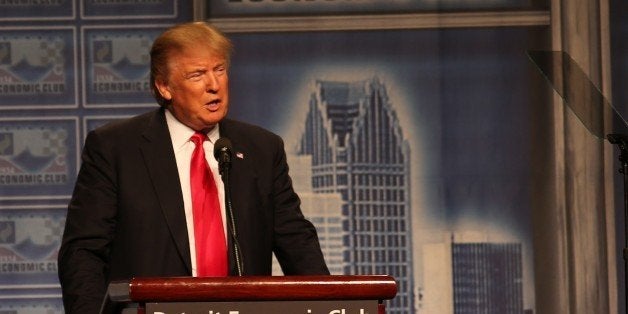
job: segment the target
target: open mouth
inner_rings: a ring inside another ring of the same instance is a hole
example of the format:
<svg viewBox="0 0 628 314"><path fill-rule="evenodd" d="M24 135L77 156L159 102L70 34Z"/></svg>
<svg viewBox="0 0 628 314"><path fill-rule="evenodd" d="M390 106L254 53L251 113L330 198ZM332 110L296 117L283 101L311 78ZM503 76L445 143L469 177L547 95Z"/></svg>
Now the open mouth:
<svg viewBox="0 0 628 314"><path fill-rule="evenodd" d="M211 101L207 103L206 102L206 107L210 110L217 110L219 107L221 102L220 99L216 99Z"/></svg>

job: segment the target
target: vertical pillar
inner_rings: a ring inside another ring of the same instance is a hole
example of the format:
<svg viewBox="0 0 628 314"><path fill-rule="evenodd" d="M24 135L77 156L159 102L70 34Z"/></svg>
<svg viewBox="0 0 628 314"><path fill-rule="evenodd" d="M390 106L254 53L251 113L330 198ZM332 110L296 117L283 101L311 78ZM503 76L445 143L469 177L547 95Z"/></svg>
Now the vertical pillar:
<svg viewBox="0 0 628 314"><path fill-rule="evenodd" d="M575 114L559 98L555 97L554 121L555 185L555 207L550 214L542 214L542 218L552 220L543 224L543 233L552 243L543 245L543 255L548 257L547 269L539 270L541 274L551 274L552 281L547 288L542 287L543 282L537 282L537 306L540 313L611 313L609 285L609 260L607 228L609 217L607 213L608 199L613 194L607 192L613 185L608 183L611 173L608 155L610 150L604 140L596 137L589 132ZM607 83L604 50L603 45L607 30L603 25L601 15L604 0L552 0L551 26L553 49L567 52L599 88ZM585 104L592 110L604 111L600 104ZM542 261L537 258L537 267L544 267ZM587 101L588 96L570 101ZM545 280L537 275L537 280ZM551 257L552 249L556 253Z"/></svg>

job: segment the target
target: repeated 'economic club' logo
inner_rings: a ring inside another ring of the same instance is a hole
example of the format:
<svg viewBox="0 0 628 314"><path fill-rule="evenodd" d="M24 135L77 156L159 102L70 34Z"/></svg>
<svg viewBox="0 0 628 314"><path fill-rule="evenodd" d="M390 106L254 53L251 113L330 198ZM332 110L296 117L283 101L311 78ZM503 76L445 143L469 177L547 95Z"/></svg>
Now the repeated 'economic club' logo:
<svg viewBox="0 0 628 314"><path fill-rule="evenodd" d="M49 128L21 128L0 128L0 186L21 186L54 185L67 184L69 177L67 159L68 148L67 143L68 135L65 129Z"/></svg>
<svg viewBox="0 0 628 314"><path fill-rule="evenodd" d="M64 48L64 42L59 38L18 38L8 42L4 37L4 41L0 41L0 86L0 93L3 95L33 95L42 93L51 94L60 94L64 92L66 88L63 68L64 64L64 59L62 55Z"/></svg>
<svg viewBox="0 0 628 314"><path fill-rule="evenodd" d="M97 29L87 29L86 34L86 43L88 50L86 69L86 102L87 106L96 105L136 105L147 104L154 105L149 81L150 71L150 48L157 32L150 33L155 30L131 30L109 29L105 30Z"/></svg>
<svg viewBox="0 0 628 314"><path fill-rule="evenodd" d="M67 107L76 107L76 92L74 76L73 30L60 29L55 31L49 30L38 31L30 30L5 30L0 37L0 109L7 109L44 107L51 108L60 106Z"/></svg>
<svg viewBox="0 0 628 314"><path fill-rule="evenodd" d="M0 284L11 284L11 279L26 285L31 282L53 282L56 278L58 249L63 231L65 210L49 208L41 209L30 208L22 209L9 209L0 210Z"/></svg>

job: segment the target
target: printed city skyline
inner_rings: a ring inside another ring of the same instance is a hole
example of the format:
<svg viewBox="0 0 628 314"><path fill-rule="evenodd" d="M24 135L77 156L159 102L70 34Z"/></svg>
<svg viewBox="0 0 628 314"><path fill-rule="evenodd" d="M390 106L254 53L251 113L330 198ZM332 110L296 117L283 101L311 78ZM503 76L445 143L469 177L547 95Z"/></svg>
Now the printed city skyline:
<svg viewBox="0 0 628 314"><path fill-rule="evenodd" d="M316 80L310 97L304 130L295 151L288 155L294 186L301 198L303 212L317 227L323 250L332 274L390 274L398 280L400 290L396 298L387 306L390 313L457 313L465 306L454 304L455 289L452 272L456 263L452 249L463 247L468 240L460 234L459 245L445 239L440 243L433 241L436 234L447 234L448 227L431 229L428 243L412 243L412 226L408 223L414 213L410 200L410 146L404 137L393 103L389 101L385 84L376 75L363 80L353 81ZM523 308L522 258L521 244L510 242L504 245L487 231L476 244L482 247L516 246L518 254L510 257L519 268L516 278L519 286L509 302ZM431 257L435 247L447 247L449 259L437 260ZM434 267L451 274L442 278L434 274ZM489 274L486 282L500 282L503 278L495 278L496 274ZM413 269L414 259L421 259L421 269ZM433 294L436 287L445 288L445 294ZM476 282L478 293L489 293L481 289L482 283Z"/></svg>

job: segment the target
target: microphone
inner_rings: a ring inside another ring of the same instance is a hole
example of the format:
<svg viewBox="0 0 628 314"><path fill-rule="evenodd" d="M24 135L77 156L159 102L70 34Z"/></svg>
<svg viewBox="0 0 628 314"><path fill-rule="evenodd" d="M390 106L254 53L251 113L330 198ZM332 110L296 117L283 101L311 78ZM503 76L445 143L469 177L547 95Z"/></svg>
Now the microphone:
<svg viewBox="0 0 628 314"><path fill-rule="evenodd" d="M219 166L219 170L224 186L226 214L227 214L227 227L233 243L235 260L238 276L243 276L243 265L241 252L239 243L237 238L237 234L235 224L235 220L233 212L229 180L229 171L231 167L231 154L232 146L231 141L227 138L223 137L218 139L214 145L214 156L218 162Z"/></svg>
<svg viewBox="0 0 628 314"><path fill-rule="evenodd" d="M222 177L224 182L224 175L225 171L228 171L231 165L231 156L232 144L228 138L223 137L218 139L214 145L214 156L219 164L219 172Z"/></svg>

